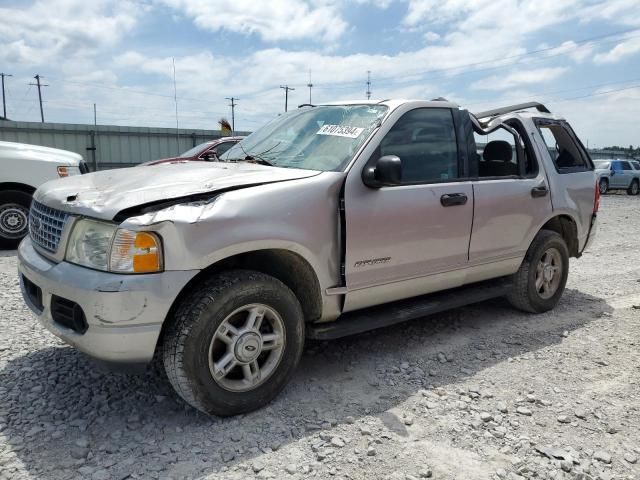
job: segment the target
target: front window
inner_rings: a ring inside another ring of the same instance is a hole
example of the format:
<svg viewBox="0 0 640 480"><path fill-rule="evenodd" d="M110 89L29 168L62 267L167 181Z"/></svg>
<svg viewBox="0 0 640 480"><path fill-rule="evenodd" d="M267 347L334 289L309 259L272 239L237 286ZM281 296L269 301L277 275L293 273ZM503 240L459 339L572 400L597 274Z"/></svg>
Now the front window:
<svg viewBox="0 0 640 480"><path fill-rule="evenodd" d="M186 151L179 156L181 158L188 158L196 156L210 145L211 142L204 142Z"/></svg>
<svg viewBox="0 0 640 480"><path fill-rule="evenodd" d="M261 128L233 147L220 157L220 161L231 161L252 160L264 162L279 167L307 169L325 171L339 171L344 169L387 112L388 107L381 105L338 105L336 106L321 106L301 108L284 114Z"/></svg>
<svg viewBox="0 0 640 480"><path fill-rule="evenodd" d="M595 162L596 168L606 170L610 169L611 163L612 162L606 161L598 161L596 160Z"/></svg>

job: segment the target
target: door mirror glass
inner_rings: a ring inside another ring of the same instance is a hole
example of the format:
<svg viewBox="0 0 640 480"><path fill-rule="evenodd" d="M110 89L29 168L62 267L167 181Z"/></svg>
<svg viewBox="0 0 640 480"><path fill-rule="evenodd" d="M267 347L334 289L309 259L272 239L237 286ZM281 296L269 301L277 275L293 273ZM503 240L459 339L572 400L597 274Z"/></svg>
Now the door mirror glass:
<svg viewBox="0 0 640 480"><path fill-rule="evenodd" d="M372 188L380 188L384 186L391 186L400 185L402 180L402 166L401 159L395 155L386 155L379 158L363 171L363 180L366 185Z"/></svg>

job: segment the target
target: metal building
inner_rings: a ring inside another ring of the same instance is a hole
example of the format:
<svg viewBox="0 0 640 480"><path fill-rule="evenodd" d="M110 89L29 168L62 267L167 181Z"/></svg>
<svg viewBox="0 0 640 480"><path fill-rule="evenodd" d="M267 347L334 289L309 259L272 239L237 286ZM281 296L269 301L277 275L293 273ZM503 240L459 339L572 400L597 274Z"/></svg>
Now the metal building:
<svg viewBox="0 0 640 480"><path fill-rule="evenodd" d="M222 137L222 132L218 130L156 128L98 125L29 122L7 121L0 121L0 140L52 147L72 151L82 155L92 170L99 170L132 166L146 161L178 155L200 143ZM247 135L249 132L235 132L235 135Z"/></svg>

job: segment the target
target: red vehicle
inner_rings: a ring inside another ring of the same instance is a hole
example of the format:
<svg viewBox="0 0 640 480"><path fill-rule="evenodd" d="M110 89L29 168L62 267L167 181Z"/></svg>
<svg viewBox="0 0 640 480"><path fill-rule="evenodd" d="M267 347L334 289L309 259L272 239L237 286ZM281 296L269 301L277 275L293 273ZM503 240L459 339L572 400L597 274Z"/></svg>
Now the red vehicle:
<svg viewBox="0 0 640 480"><path fill-rule="evenodd" d="M173 157L149 161L141 164L143 166L148 166L169 163L179 163L191 161L217 161L217 158L245 137L222 137L217 139L202 143L188 150L177 157Z"/></svg>

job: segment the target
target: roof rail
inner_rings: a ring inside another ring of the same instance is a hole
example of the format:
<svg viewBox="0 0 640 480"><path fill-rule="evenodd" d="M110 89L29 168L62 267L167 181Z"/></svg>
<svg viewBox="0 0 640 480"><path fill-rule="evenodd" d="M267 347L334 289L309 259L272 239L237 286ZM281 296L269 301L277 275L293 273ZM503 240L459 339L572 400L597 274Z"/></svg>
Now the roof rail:
<svg viewBox="0 0 640 480"><path fill-rule="evenodd" d="M547 107L541 103L537 102L526 102L528 103L523 103L499 108L482 112L479 112L474 114L478 119L482 118L491 117L526 109L531 108L536 108L540 112L547 113L551 113Z"/></svg>

